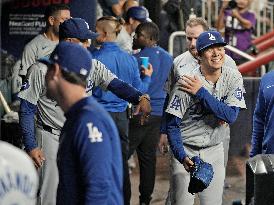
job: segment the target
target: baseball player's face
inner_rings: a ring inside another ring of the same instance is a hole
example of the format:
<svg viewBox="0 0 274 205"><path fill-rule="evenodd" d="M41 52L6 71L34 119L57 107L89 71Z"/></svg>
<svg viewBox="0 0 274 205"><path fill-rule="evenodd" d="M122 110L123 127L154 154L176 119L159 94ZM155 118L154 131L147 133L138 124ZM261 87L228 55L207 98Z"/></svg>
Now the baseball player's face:
<svg viewBox="0 0 274 205"><path fill-rule="evenodd" d="M54 16L53 26L53 30L55 34L59 34L59 25L65 21L66 20L71 18L70 13L70 11L68 10L61 10L55 15L57 16Z"/></svg>
<svg viewBox="0 0 274 205"><path fill-rule="evenodd" d="M198 54L196 48L196 42L199 35L203 32L204 32L204 30L202 26L200 25L196 25L198 26L192 26L194 27L187 26L186 29L186 37L187 47L190 53L196 58L198 57Z"/></svg>
<svg viewBox="0 0 274 205"><path fill-rule="evenodd" d="M49 99L56 100L55 95L56 97L56 82L55 84L56 77L54 77L55 73L55 68L53 64L52 66L48 66L48 69L46 74L45 77L46 86L47 90L46 91L46 95Z"/></svg>
<svg viewBox="0 0 274 205"><path fill-rule="evenodd" d="M225 53L224 46L213 46L215 47L211 47L202 52L201 57L201 66L208 69L209 70L217 70L221 69L222 66L224 62L225 57Z"/></svg>

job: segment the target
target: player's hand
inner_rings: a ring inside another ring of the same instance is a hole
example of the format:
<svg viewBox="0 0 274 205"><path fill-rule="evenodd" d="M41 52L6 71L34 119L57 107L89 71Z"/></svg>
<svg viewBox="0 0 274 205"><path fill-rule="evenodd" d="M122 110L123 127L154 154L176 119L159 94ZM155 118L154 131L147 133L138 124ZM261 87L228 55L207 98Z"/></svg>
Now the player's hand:
<svg viewBox="0 0 274 205"><path fill-rule="evenodd" d="M185 157L183 161L183 165L186 171L189 172L194 169L194 164L190 158L189 157Z"/></svg>
<svg viewBox="0 0 274 205"><path fill-rule="evenodd" d="M136 108L134 114L135 115L137 115L141 113L140 124L143 125L144 125L144 122L148 120L149 115L151 111L151 108L150 101L144 97L139 101L139 103Z"/></svg>
<svg viewBox="0 0 274 205"><path fill-rule="evenodd" d="M193 95L195 95L202 86L202 83L200 79L196 76L192 77L185 75L184 76L180 78L183 80L179 80L178 83L180 85L179 90L182 90L187 92Z"/></svg>
<svg viewBox="0 0 274 205"><path fill-rule="evenodd" d="M148 68L143 67L143 65L141 65L141 73L144 75L151 77L151 76L153 72L153 67L149 62L148 67Z"/></svg>
<svg viewBox="0 0 274 205"><path fill-rule="evenodd" d="M236 18L240 15L238 11L238 9L232 9L232 11L231 16Z"/></svg>
<svg viewBox="0 0 274 205"><path fill-rule="evenodd" d="M38 168L42 167L43 163L45 160L45 158L43 153L41 149L40 148L36 148L34 149L29 152L28 153L30 157L31 157L34 162L35 167Z"/></svg>
<svg viewBox="0 0 274 205"><path fill-rule="evenodd" d="M158 146L160 153L164 155L164 154L168 153L169 149L168 144L167 134L160 134L160 139L158 145Z"/></svg>

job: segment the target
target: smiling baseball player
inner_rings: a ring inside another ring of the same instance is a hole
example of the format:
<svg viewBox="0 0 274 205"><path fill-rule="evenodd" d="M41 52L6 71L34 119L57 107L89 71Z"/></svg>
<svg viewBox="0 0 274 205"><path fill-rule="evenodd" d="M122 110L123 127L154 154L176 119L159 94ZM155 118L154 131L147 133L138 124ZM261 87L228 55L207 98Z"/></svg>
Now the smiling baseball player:
<svg viewBox="0 0 274 205"><path fill-rule="evenodd" d="M225 43L219 33L215 31L208 31L201 33L197 40L196 46L199 56L200 66L184 74L176 85L172 92L167 109L167 130L169 141L174 157L172 160L172 168L173 172L169 197L171 204L176 204L193 205L194 201L194 196L189 193L187 189L190 178L189 172L193 167L193 162L189 159L194 156L198 156L213 166L214 174L213 180L207 189L199 193L200 205L218 205L222 204L222 197L225 174L224 159L224 151L222 141L225 135L227 127L226 123L231 124L236 120L240 109L246 107L243 95L243 80L241 75L238 70L224 66L225 53L224 48Z"/></svg>

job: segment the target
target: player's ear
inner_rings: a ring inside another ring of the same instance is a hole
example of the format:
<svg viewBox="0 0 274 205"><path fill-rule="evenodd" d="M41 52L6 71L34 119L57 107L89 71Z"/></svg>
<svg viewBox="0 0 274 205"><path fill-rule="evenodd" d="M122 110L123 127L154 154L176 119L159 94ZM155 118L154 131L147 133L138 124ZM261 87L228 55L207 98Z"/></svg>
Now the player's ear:
<svg viewBox="0 0 274 205"><path fill-rule="evenodd" d="M49 16L48 18L48 22L50 26L53 26L54 22L54 17L53 16Z"/></svg>

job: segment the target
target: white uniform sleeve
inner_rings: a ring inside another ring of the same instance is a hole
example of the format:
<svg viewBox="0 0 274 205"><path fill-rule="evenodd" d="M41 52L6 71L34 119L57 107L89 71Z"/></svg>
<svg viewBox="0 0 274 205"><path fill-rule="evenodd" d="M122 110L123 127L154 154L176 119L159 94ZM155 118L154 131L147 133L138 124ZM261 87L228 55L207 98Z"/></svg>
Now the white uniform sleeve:
<svg viewBox="0 0 274 205"><path fill-rule="evenodd" d="M243 79L241 75L238 71L236 71L234 76L231 79L229 91L227 97L227 98L225 101L226 104L230 106L235 106L241 108L246 108L245 100L243 95L244 91Z"/></svg>
<svg viewBox="0 0 274 205"><path fill-rule="evenodd" d="M92 65L93 67L90 73L87 82L87 86L86 91L90 96L92 93L92 88L98 86L104 90L107 90L107 88L110 82L115 78L117 78L117 76L110 71L104 64L99 61L95 59L92 60Z"/></svg>
<svg viewBox="0 0 274 205"><path fill-rule="evenodd" d="M36 54L37 52L34 45L27 44L24 49L24 50L22 54L20 68L20 74L22 75L26 75L27 73L28 68L35 62L37 58Z"/></svg>
<svg viewBox="0 0 274 205"><path fill-rule="evenodd" d="M37 102L39 99L44 90L45 88L46 90L45 83L45 79L46 69L47 71L46 65L45 65L41 63L34 63L29 69L27 74L27 78L25 82L23 84L21 90L18 95L19 97L20 98L26 100L31 103L35 105L37 105Z"/></svg>
<svg viewBox="0 0 274 205"><path fill-rule="evenodd" d="M171 114L181 119L182 119L187 109L189 108L192 101L191 96L187 93L183 91L178 90L177 86L175 84L175 87L170 97L169 102L167 107L166 112Z"/></svg>

